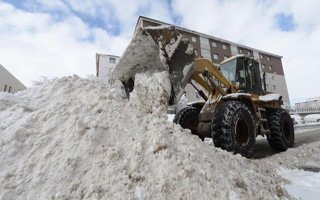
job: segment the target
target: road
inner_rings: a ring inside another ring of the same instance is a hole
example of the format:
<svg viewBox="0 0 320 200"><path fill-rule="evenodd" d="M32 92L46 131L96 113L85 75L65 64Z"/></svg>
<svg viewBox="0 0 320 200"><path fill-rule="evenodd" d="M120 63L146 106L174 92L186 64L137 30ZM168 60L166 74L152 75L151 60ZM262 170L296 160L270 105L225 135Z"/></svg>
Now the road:
<svg viewBox="0 0 320 200"><path fill-rule="evenodd" d="M320 139L320 125L316 127L313 127L313 129L308 129L304 130L300 128L295 131L296 132L295 137L295 144L293 148L295 148L304 144L313 143L311 142L319 141ZM264 158L275 154L278 152L273 151L269 145L266 138L257 138L256 144L256 148L254 153L253 158L259 159L260 158Z"/></svg>

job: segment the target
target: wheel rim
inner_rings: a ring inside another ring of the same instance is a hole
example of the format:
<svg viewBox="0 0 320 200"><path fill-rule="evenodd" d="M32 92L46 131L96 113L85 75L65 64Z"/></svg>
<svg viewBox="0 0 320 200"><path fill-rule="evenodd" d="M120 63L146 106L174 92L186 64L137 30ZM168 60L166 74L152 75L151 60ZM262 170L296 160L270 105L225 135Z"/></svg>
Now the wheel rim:
<svg viewBox="0 0 320 200"><path fill-rule="evenodd" d="M246 120L242 118L239 118L236 122L236 138L235 138L237 143L242 147L246 146L249 142L249 133L250 131L249 126Z"/></svg>

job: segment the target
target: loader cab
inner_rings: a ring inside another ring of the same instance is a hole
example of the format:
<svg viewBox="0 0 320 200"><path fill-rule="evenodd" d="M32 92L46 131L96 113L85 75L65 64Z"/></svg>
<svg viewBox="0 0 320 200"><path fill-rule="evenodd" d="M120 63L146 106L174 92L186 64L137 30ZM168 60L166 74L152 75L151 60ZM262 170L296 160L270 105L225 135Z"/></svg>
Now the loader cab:
<svg viewBox="0 0 320 200"><path fill-rule="evenodd" d="M263 95L265 93L262 88L262 82L260 74L259 62L255 60L254 59L244 55L238 55L230 58L224 61L220 64L220 70L222 73L231 83L239 85L239 92L250 93L259 95Z"/></svg>

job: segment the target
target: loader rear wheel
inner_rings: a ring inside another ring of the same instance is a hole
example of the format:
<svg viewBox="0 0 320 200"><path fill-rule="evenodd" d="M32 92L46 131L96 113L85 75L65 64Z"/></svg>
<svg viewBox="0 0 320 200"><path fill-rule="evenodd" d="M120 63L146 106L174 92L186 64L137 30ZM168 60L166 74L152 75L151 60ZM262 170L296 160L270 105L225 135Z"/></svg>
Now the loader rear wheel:
<svg viewBox="0 0 320 200"><path fill-rule="evenodd" d="M211 134L213 139L214 145L230 152L238 153L246 157L251 157L253 153L255 146L256 130L253 116L252 116L251 112L245 104L237 101L227 101L218 106L215 111L211 126Z"/></svg>
<svg viewBox="0 0 320 200"><path fill-rule="evenodd" d="M292 119L287 111L283 109L268 109L267 111L268 123L271 134L267 136L267 139L270 146L276 151L286 151L288 148L293 147L294 143L294 131Z"/></svg>
<svg viewBox="0 0 320 200"><path fill-rule="evenodd" d="M199 122L199 116L200 110L194 107L188 106L183 108L174 116L173 122L180 125L182 127L191 130L192 134L198 135L197 133L197 129Z"/></svg>

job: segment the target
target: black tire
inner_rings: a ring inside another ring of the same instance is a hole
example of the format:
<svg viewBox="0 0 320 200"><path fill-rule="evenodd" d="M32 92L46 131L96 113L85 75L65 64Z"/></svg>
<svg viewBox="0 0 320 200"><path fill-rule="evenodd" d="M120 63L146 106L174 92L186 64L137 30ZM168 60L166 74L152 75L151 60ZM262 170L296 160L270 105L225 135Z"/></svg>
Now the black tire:
<svg viewBox="0 0 320 200"><path fill-rule="evenodd" d="M293 147L294 143L294 129L292 120L289 114L286 110L282 109L268 109L267 111L268 123L271 134L267 135L267 139L270 146L276 151L285 151L289 148Z"/></svg>
<svg viewBox="0 0 320 200"><path fill-rule="evenodd" d="M251 157L253 153L255 147L256 135L256 130L255 121L251 113L251 112L245 104L238 101L227 101L218 106L215 111L211 126L211 133L213 140L214 145L230 152L238 153L246 157Z"/></svg>
<svg viewBox="0 0 320 200"><path fill-rule="evenodd" d="M173 122L180 125L182 127L191 130L192 134L198 135L197 133L197 129L199 122L199 116L200 110L194 107L188 106L183 108L174 116Z"/></svg>

